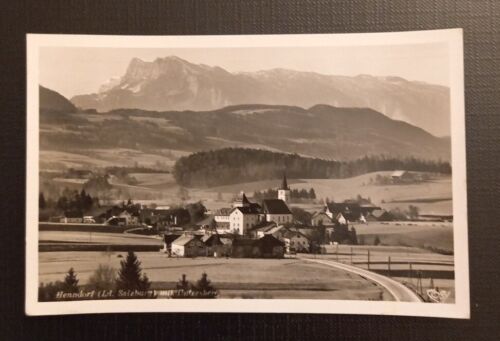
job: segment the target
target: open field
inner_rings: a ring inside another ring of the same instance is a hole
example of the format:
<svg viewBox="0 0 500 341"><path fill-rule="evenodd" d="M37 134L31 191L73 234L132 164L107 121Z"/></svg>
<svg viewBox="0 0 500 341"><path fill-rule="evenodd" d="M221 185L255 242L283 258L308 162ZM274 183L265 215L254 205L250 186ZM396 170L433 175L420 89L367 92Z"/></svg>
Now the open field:
<svg viewBox="0 0 500 341"><path fill-rule="evenodd" d="M355 198L358 194L365 198L370 198L374 204L386 209L396 209L407 210L410 205L418 206L421 214L433 214L452 215L451 177L441 176L436 179L416 184L392 185L381 186L368 184L373 179L378 175L388 175L392 172L376 172L345 179L289 179L290 188L307 189L314 188L318 199L318 203L291 204L313 212L321 208L320 199L328 198L338 202L349 199ZM139 182L134 185L120 183L118 179L111 178L110 182L115 188L125 191L125 196L134 198L135 202L155 202L159 204L174 204L180 202L179 195L180 187L170 173L130 173ZM187 188L189 200L193 202L201 200L207 208L212 210L228 206L234 196L241 191L245 191L250 197L254 191L280 187L281 180L277 179L243 183L209 188ZM42 159L52 159L68 163L68 166L74 166L73 154L56 152L43 152L53 155L49 157L43 155ZM83 186L82 180L64 179L53 179L51 183L62 188L67 187L78 189ZM102 160L94 159L102 166L112 166L114 161L120 164L118 159L114 160L110 157L104 155ZM134 159L134 152L127 150L121 150L121 157ZM84 161L91 158L80 154ZM152 163L159 161L151 159Z"/></svg>
<svg viewBox="0 0 500 341"><path fill-rule="evenodd" d="M291 183L290 188L314 188L318 198L327 198L339 202L348 199L355 198L358 194L365 198L371 198L373 203L387 209L399 207L401 209L407 209L410 204L419 207L422 214L451 214L452 209L451 202L452 194L451 177L447 176L443 176L436 179L416 184L386 185L382 186L378 185L369 185L370 179L374 179L378 175L387 176L393 172L374 172L351 178L345 179L304 179L299 183Z"/></svg>
<svg viewBox="0 0 500 341"><path fill-rule="evenodd" d="M188 152L176 150L157 150L149 153L139 150L123 148L105 148L101 149L79 149L68 151L40 150L40 170L61 170L69 168L98 168L116 166L134 166L137 164L144 167L149 167L161 164L164 168L169 169L179 157L188 154Z"/></svg>
<svg viewBox="0 0 500 341"><path fill-rule="evenodd" d="M370 222L367 224L352 224L356 229L358 237L358 241L372 246L377 235L382 245L403 246L411 246L443 253L454 253L453 242L453 224L446 222Z"/></svg>
<svg viewBox="0 0 500 341"><path fill-rule="evenodd" d="M68 251L110 251L108 250L121 251L131 250L140 251L158 251L162 246L162 240L158 237L121 233L107 233L90 231L42 231L39 232L39 251L43 253L55 251L61 252Z"/></svg>
<svg viewBox="0 0 500 341"><path fill-rule="evenodd" d="M160 238L155 238L155 237L132 234L120 233L122 234L112 233L90 232L62 231L40 231L39 236L39 242L48 242L52 241L57 242L86 243L94 243L112 245L156 245L161 246L162 242Z"/></svg>
<svg viewBox="0 0 500 341"><path fill-rule="evenodd" d="M390 300L391 296L382 288L377 285L358 276L323 265L311 263L298 259L244 259L198 258L194 259L186 258L169 258L164 254L157 252L137 252L138 257L142 264L143 270L153 282L153 287L171 289L183 274L187 275L188 280L195 281L200 278L202 273L206 272L214 285L220 290L221 298L293 298L326 299ZM117 255L124 257L126 253L74 252L44 252L39 255L39 281L45 283L62 279L69 268L73 267L79 279L81 284L85 284L92 273L100 264L107 264L118 269L120 260Z"/></svg>
<svg viewBox="0 0 500 341"><path fill-rule="evenodd" d="M413 247L391 246L369 246L329 245L325 247L328 254L318 255L303 255L306 257L312 257L318 259L331 260L354 265L361 268L370 270L392 278L416 290L420 279L423 292L427 289L431 288L431 279L435 286L451 292L447 302L453 302L455 297L454 286L454 260L453 256L434 253L418 248ZM368 264L368 249L370 252L370 260Z"/></svg>

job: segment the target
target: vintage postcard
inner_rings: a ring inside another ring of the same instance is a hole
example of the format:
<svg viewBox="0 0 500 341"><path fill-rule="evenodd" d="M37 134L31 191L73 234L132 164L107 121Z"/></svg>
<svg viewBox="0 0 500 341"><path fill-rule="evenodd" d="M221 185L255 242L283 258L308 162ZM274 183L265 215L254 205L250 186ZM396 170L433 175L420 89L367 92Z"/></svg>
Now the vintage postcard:
<svg viewBox="0 0 500 341"><path fill-rule="evenodd" d="M469 318L469 296L462 29L392 33L228 36L109 36L28 34L27 39L27 104L26 313L32 315L120 312L258 312L376 314Z"/></svg>

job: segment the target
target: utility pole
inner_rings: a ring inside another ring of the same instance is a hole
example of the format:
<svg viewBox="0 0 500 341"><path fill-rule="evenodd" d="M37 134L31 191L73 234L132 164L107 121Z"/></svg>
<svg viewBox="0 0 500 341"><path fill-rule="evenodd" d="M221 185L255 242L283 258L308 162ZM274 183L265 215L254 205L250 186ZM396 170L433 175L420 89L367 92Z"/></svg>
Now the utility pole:
<svg viewBox="0 0 500 341"><path fill-rule="evenodd" d="M368 248L367 253L367 265L369 271L370 269L370 251Z"/></svg>
<svg viewBox="0 0 500 341"><path fill-rule="evenodd" d="M390 276L391 268L391 258L392 257L388 256L388 272Z"/></svg>
<svg viewBox="0 0 500 341"><path fill-rule="evenodd" d="M353 263L353 247L351 247L350 250L351 251L350 254L350 262L352 266Z"/></svg>

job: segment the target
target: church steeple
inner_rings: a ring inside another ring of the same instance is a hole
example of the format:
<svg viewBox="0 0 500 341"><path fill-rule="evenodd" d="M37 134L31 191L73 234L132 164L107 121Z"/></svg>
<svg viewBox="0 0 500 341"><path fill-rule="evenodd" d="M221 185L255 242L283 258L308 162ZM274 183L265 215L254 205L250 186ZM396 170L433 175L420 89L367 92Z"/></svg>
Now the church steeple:
<svg viewBox="0 0 500 341"><path fill-rule="evenodd" d="M280 189L285 190L289 190L289 188L287 182L286 174L284 172L283 176L282 185Z"/></svg>
<svg viewBox="0 0 500 341"><path fill-rule="evenodd" d="M281 187L278 190L278 199L280 199L284 201L286 203L288 203L290 199L290 188L288 187L286 175L284 173Z"/></svg>

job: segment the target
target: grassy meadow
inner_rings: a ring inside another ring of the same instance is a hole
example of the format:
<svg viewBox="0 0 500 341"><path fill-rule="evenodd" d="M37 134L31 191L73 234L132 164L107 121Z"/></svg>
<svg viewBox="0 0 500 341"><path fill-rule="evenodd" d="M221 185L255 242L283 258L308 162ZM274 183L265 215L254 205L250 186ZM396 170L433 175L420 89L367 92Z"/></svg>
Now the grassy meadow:
<svg viewBox="0 0 500 341"><path fill-rule="evenodd" d="M268 259L196 258L168 258L165 254L157 252L137 252L143 270L153 283L152 287L158 289L172 289L183 274L187 274L187 279L191 281L197 281L203 272L207 273L209 278L220 292L220 298L256 298L321 299L390 300L391 296L382 288L363 278L328 266L297 259ZM99 264L106 264L118 269L120 262L126 254L122 252L42 252L39 256L39 281L45 283L62 279L70 266L74 268L80 281L79 284L86 284L90 276Z"/></svg>

